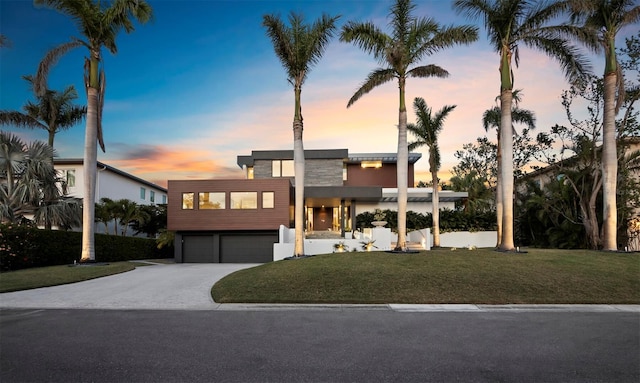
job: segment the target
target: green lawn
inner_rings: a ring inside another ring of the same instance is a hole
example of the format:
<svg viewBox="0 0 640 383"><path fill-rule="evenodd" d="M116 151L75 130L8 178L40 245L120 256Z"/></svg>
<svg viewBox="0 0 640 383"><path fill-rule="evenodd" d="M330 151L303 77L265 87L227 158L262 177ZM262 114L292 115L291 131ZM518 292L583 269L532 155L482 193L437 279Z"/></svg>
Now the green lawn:
<svg viewBox="0 0 640 383"><path fill-rule="evenodd" d="M135 269L136 264L129 262L114 262L116 263L89 265L75 266L66 265L36 268L0 273L0 293L37 288L72 283L92 279L129 271Z"/></svg>
<svg viewBox="0 0 640 383"><path fill-rule="evenodd" d="M275 262L236 272L222 279L211 290L213 299L220 303L240 302L253 303L403 303L548 304L572 303L595 304L640 304L640 253L612 253L577 250L529 249L527 253L500 253L492 249L460 250L439 249L417 254L393 254L384 252L327 254L301 259Z"/></svg>

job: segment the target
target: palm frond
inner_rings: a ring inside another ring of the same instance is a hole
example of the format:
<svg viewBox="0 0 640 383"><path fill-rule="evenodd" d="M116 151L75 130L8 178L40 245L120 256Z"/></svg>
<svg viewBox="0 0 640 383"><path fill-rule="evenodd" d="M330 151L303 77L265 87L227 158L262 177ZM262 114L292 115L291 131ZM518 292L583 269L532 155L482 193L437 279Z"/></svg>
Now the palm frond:
<svg viewBox="0 0 640 383"><path fill-rule="evenodd" d="M86 44L78 39L70 42L64 43L54 48L47 52L39 64L37 72L31 81L33 85L34 92L39 96L43 96L47 89L48 75L51 68L57 63L61 56L73 49Z"/></svg>
<svg viewBox="0 0 640 383"><path fill-rule="evenodd" d="M387 35L379 28L372 23L371 22L361 23L350 21L343 26L340 38L341 42L353 43L366 53L371 54L381 63L386 63L386 50L391 41L391 37Z"/></svg>
<svg viewBox="0 0 640 383"><path fill-rule="evenodd" d="M347 105L347 108L353 104L364 95L368 93L373 89L378 86L393 80L396 78L396 73L394 69L384 68L380 68L375 70L370 73L365 81L361 86L354 94L349 101Z"/></svg>
<svg viewBox="0 0 640 383"><path fill-rule="evenodd" d="M407 76L411 77L420 78L434 77L445 78L449 76L449 72L439 66L432 64L428 65L420 66L410 69L407 73Z"/></svg>
<svg viewBox="0 0 640 383"><path fill-rule="evenodd" d="M0 125L4 125L13 126L24 128L34 129L38 128L45 129L47 127L35 118L27 114L22 113L17 111L0 111Z"/></svg>

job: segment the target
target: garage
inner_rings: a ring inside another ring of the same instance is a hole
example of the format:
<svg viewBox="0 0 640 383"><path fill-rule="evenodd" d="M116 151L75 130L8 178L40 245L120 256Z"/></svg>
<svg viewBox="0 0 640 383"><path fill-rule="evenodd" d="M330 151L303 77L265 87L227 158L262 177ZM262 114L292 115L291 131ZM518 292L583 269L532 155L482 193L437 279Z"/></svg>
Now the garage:
<svg viewBox="0 0 640 383"><path fill-rule="evenodd" d="M215 263L214 240L214 235L184 235L182 238L183 247L182 252L183 254L182 261L186 263Z"/></svg>
<svg viewBox="0 0 640 383"><path fill-rule="evenodd" d="M273 244L279 241L277 234L245 234L243 235L221 235L220 240L220 263L264 263L273 261Z"/></svg>
<svg viewBox="0 0 640 383"><path fill-rule="evenodd" d="M176 262L191 263L264 263L273 261L273 244L279 241L277 232L212 233L203 233L184 233L176 234L176 241L180 237L182 245L181 254L176 251Z"/></svg>

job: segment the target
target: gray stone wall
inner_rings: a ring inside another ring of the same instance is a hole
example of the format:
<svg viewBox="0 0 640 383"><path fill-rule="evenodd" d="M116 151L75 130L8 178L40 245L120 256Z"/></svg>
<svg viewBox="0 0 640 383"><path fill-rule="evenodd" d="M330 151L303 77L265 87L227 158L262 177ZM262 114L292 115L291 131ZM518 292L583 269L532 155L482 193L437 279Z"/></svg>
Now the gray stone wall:
<svg viewBox="0 0 640 383"><path fill-rule="evenodd" d="M342 186L343 182L342 175L343 163L342 159L307 159L305 162L305 186ZM254 163L254 179L272 178L272 164L271 160L256 160Z"/></svg>

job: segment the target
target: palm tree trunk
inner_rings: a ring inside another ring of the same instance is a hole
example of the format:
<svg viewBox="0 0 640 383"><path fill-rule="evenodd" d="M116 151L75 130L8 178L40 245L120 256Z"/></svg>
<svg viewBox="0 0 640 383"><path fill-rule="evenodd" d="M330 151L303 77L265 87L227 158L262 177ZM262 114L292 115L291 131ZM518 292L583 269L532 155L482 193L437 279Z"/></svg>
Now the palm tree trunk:
<svg viewBox="0 0 640 383"><path fill-rule="evenodd" d="M407 129L407 114L405 100L405 79L400 77L399 84L399 95L400 99L398 131L397 168L398 209L397 216L397 243L394 250L398 251L402 251L406 250L406 222L407 200L408 168L408 152Z"/></svg>
<svg viewBox="0 0 640 383"><path fill-rule="evenodd" d="M496 201L496 206L497 228L497 241L496 248L500 247L502 239L502 225L503 207L502 184L502 173L501 175L502 167L502 158L501 147L500 134L500 130L498 127L497 152L497 170L496 193L495 199Z"/></svg>
<svg viewBox="0 0 640 383"><path fill-rule="evenodd" d="M440 243L439 214L439 199L438 182L437 171L432 170L432 184L433 188L432 207L433 238L433 247L440 247Z"/></svg>
<svg viewBox="0 0 640 383"><path fill-rule="evenodd" d="M87 90L88 99L87 108L83 170L84 178L83 214L82 233L82 243L81 262L91 261L95 260L94 233L95 203L95 192L97 172L97 131L98 89L91 86L90 85Z"/></svg>
<svg viewBox="0 0 640 383"><path fill-rule="evenodd" d="M295 188L294 215L295 234L294 257L300 257L304 255L304 231L305 227L304 216L304 184L305 160L303 142L303 121L301 113L301 88L299 85L294 88L295 98L295 112L293 124L294 144L294 183Z"/></svg>
<svg viewBox="0 0 640 383"><path fill-rule="evenodd" d="M616 88L617 76L615 71L605 74L604 80L604 97L603 130L602 169L603 181L603 250L608 251L617 251L617 203L616 198L617 170L618 166L617 161L616 143L615 110Z"/></svg>
<svg viewBox="0 0 640 383"><path fill-rule="evenodd" d="M502 239L498 249L504 251L510 251L514 250L513 223L513 189L514 185L513 172L513 133L511 128L512 124L511 115L512 89L508 88L501 91L501 119L500 140L502 145L501 149L502 157L501 182L502 186L501 191L503 207L502 222Z"/></svg>

